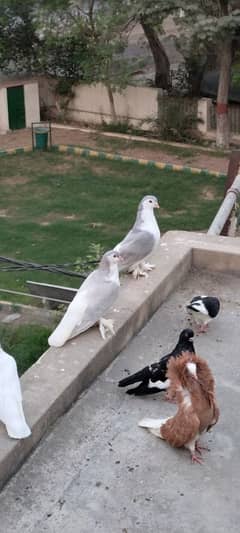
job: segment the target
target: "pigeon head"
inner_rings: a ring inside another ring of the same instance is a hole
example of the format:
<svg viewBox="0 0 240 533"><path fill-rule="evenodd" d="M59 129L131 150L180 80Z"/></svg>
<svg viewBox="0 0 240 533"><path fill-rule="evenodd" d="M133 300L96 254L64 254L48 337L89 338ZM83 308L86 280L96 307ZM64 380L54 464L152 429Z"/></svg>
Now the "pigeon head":
<svg viewBox="0 0 240 533"><path fill-rule="evenodd" d="M151 195L146 195L141 201L139 205L140 210L144 209L148 209L152 210L155 208L159 208L159 204L157 199L155 196Z"/></svg>
<svg viewBox="0 0 240 533"><path fill-rule="evenodd" d="M107 268L112 265L114 264L118 264L122 259L121 255L116 251L114 250L110 250L103 255L100 264L101 267Z"/></svg>
<svg viewBox="0 0 240 533"><path fill-rule="evenodd" d="M181 331L179 338L179 342L183 342L192 339L194 337L194 333L192 329L188 328L185 329Z"/></svg>

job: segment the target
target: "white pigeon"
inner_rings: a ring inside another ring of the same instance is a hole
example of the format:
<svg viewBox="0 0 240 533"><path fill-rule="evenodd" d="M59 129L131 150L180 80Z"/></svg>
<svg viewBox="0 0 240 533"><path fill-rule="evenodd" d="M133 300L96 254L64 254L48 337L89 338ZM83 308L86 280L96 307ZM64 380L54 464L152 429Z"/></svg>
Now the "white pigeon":
<svg viewBox="0 0 240 533"><path fill-rule="evenodd" d="M17 370L17 366L14 358L3 350L0 345L0 419L6 427L9 437L16 439L22 439L27 437L32 433L26 422L23 410L21 388Z"/></svg>
<svg viewBox="0 0 240 533"><path fill-rule="evenodd" d="M118 267L118 263L122 259L118 252L112 250L105 253L102 258L98 268L91 273L83 283L68 308L65 314L57 327L50 336L48 340L49 345L55 347L60 347L64 345L66 341L80 334L99 322L99 328L102 338L105 339L107 331L114 335L113 320L104 319L103 316L117 298L120 285Z"/></svg>
<svg viewBox="0 0 240 533"><path fill-rule="evenodd" d="M132 228L121 242L115 246L114 250L118 251L123 259L120 265L119 264L120 271L130 271L135 279L141 276L147 277L148 276L147 272L152 270L155 266L155 265L145 262L145 260L154 250L158 244L160 239L160 231L154 213L154 208L159 208L158 199L154 196L148 195L143 198L139 204L136 219L133 227Z"/></svg>

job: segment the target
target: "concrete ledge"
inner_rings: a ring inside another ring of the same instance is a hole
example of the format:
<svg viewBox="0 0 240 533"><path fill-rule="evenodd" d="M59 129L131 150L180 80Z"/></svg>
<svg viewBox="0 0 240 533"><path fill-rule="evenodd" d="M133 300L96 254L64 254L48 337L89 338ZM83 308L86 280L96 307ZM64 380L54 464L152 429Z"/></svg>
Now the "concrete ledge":
<svg viewBox="0 0 240 533"><path fill-rule="evenodd" d="M51 348L22 376L21 380L26 418L32 429L32 436L25 440L17 441L9 439L2 425L0 429L0 488L8 479L15 472L52 424L68 409L77 397L118 354L141 328L162 303L179 284L187 274L192 265L216 269L216 260L218 270L224 270L229 264L225 256L231 256L231 266L234 262L232 256L236 259L238 266L240 259L240 238L233 239L225 237L213 237L202 234L183 232L169 232L164 236L154 258L156 268L146 281L142 279L135 281L129 277L124 277L119 297L114 307L107 315L115 318L116 335L104 342L95 327L69 342L62 348L57 349Z"/></svg>

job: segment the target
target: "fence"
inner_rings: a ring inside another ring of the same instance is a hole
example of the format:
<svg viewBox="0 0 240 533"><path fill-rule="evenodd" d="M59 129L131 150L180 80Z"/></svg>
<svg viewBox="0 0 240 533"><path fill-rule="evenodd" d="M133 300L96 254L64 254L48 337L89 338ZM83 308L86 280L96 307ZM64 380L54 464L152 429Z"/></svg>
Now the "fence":
<svg viewBox="0 0 240 533"><path fill-rule="evenodd" d="M239 135L240 133L240 104L229 104L228 113L229 111L230 130L232 134ZM215 130L216 130L216 104L212 102L210 106L210 129Z"/></svg>

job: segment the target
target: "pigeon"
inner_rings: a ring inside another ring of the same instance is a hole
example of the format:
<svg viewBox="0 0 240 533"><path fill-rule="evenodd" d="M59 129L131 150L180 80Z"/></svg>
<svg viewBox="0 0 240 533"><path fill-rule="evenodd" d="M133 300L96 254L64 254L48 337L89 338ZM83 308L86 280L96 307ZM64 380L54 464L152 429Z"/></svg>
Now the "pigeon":
<svg viewBox="0 0 240 533"><path fill-rule="evenodd" d="M23 410L21 388L17 370L17 366L14 358L3 350L3 349L0 345L0 419L6 427L8 436L14 439L23 439L28 437L32 433L26 422Z"/></svg>
<svg viewBox="0 0 240 533"><path fill-rule="evenodd" d="M118 386L123 387L139 382L141 382L137 387L126 390L128 394L137 396L157 393L168 388L170 383L166 376L167 369L170 358L175 358L182 355L182 353L187 352L195 353L194 345L192 340L194 333L192 329L184 329L179 336L178 342L174 349L168 354L162 357L159 362L150 365L143 368L142 370L119 381Z"/></svg>
<svg viewBox="0 0 240 533"><path fill-rule="evenodd" d="M217 297L209 296L195 296L187 306L187 309L193 317L198 329L198 333L205 332L207 331L209 322L218 315L220 308L220 302Z"/></svg>
<svg viewBox="0 0 240 533"><path fill-rule="evenodd" d="M143 261L153 252L160 240L160 232L154 213L154 208L159 208L158 199L154 196L148 195L142 199L138 207L137 216L134 225L122 241L116 245L114 249L120 253L123 259L120 266L119 264L120 271L126 271L132 274L135 280L140 276L148 277L147 272L152 270L155 266L155 265Z"/></svg>
<svg viewBox="0 0 240 533"><path fill-rule="evenodd" d="M196 462L202 464L202 449L208 449L199 445L198 441L199 437L203 432L208 431L217 423L219 416L219 410L216 403L214 378L206 361L195 354L187 353L181 357L176 359L172 357L169 363L167 375L171 382L171 386L177 399L178 409L176 414L167 418L153 419L148 418L142 419L139 423L139 427L145 427L156 436L165 440L172 446L177 448L184 447L190 451L192 462Z"/></svg>
<svg viewBox="0 0 240 533"><path fill-rule="evenodd" d="M49 345L55 347L61 347L70 339L87 330L99 321L99 330L102 338L106 339L106 333L114 334L113 320L108 320L103 318L104 313L112 306L118 295L120 284L119 277L118 262L121 261L121 256L117 251L111 250L104 254L97 269L92 272L83 283L68 308L62 319L56 328L50 336L48 340Z"/></svg>

